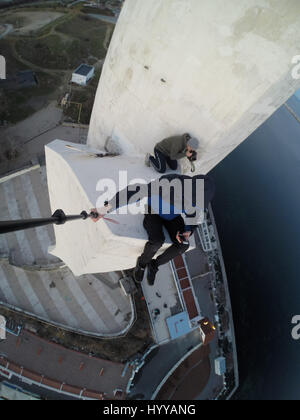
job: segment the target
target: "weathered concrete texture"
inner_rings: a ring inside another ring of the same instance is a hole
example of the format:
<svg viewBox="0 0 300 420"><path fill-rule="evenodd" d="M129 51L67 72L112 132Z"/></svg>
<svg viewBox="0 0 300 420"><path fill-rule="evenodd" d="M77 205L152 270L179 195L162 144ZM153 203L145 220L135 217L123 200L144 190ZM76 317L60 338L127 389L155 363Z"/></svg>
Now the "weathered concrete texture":
<svg viewBox="0 0 300 420"><path fill-rule="evenodd" d="M126 0L113 37L105 63L98 90L92 115L88 141L90 145L102 148L107 137L111 136L119 141L126 153L140 154L151 151L157 141L167 136L188 131L201 140L201 157L197 164L197 172L206 173L243 141L300 87L300 80L292 79L292 58L299 53L300 37L300 5L298 0L232 0L225 2L221 0L200 1L196 0ZM187 172L189 165L182 169Z"/></svg>
<svg viewBox="0 0 300 420"><path fill-rule="evenodd" d="M72 151L65 147L68 142L56 140L46 147L46 159L50 200L52 211L59 208L63 208L66 214L79 214L84 210L88 211L99 203L97 207L103 206L104 201L113 197L116 192L125 188L129 182L141 178L148 182L159 174L147 167L136 157L129 158L125 156L98 158L91 157L86 154ZM67 223L61 226L54 226L56 245L50 249L51 254L57 256L66 263L75 275L113 271L134 268L137 258L141 253L148 238L143 225L143 214L131 214L130 207L121 210L129 214L109 214L108 218L115 221L116 223L102 219L95 224L90 220L81 220ZM104 198L104 186L109 187L113 181L117 190L110 188L109 195ZM165 250L170 244L170 240L167 240L161 251ZM89 150L83 145L75 145L84 151ZM144 212L144 207L141 203L141 211ZM99 181L103 183L101 188Z"/></svg>

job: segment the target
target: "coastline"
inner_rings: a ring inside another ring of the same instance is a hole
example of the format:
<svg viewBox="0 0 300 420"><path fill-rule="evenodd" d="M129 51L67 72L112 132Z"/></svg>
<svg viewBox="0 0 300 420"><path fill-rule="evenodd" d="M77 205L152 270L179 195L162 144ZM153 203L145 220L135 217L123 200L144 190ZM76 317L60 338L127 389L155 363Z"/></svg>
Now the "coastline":
<svg viewBox="0 0 300 420"><path fill-rule="evenodd" d="M218 231L213 211L211 204L210 203L209 210L209 215L212 223L217 244L218 255L221 266L222 272L223 281L226 294L226 304L228 311L230 319L230 327L232 343L233 358L234 368L235 386L234 387L226 398L228 401L232 397L237 390L239 386L239 373L237 352L235 335L235 331L233 317L231 302L230 294L225 266L222 251L222 249L218 233Z"/></svg>

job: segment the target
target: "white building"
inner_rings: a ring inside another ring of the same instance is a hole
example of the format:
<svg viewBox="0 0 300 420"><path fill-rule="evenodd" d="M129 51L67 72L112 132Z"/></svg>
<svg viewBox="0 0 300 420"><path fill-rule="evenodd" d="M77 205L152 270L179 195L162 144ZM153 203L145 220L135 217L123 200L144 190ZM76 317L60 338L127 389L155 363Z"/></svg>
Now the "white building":
<svg viewBox="0 0 300 420"><path fill-rule="evenodd" d="M94 67L84 64L82 64L73 72L71 82L74 83L84 86L88 83L88 82L94 75Z"/></svg>

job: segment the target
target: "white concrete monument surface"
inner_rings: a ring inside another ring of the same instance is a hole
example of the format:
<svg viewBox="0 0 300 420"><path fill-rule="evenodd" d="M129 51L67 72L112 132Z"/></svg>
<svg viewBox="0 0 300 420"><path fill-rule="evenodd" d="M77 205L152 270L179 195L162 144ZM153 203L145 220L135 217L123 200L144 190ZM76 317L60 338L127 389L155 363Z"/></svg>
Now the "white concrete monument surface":
<svg viewBox="0 0 300 420"><path fill-rule="evenodd" d="M121 214L115 215L109 214L108 218L116 221L118 224L105 220L101 220L94 224L91 220L69 222L64 225L54 227L56 239L56 245L50 249L50 253L62 259L72 271L76 275L91 273L108 272L131 268L135 265L137 257L141 252L145 244L146 233L143 227L143 215ZM145 166L140 158L124 156L99 158L92 157L86 154L70 150L65 146L71 144L60 140L56 140L46 146L46 156L47 172L51 209L63 209L66 214L79 214L84 210L88 211L95 206L102 193L96 190L99 180L109 179L122 189L127 185L123 176L119 182L119 171L126 171L129 182L139 177L149 182L153 179L153 170ZM85 145L76 145L77 149L87 150Z"/></svg>
<svg viewBox="0 0 300 420"><path fill-rule="evenodd" d="M122 156L113 158L91 158L66 150L64 143L57 140L46 147L48 181L52 210L63 208L66 213L74 213L94 207L98 196L96 185L100 178L109 176L113 179L118 180L120 168L128 170L129 178L143 178L147 180L157 176L152 170L144 166L144 153L152 151L155 143L168 136L188 132L200 140L199 159L196 165L196 173L206 173L243 141L300 87L300 79L293 78L293 57L299 55L300 35L300 4L298 0L202 0L126 0L123 7L105 62L96 97L91 120L87 146L102 150L108 136L118 143L123 152ZM142 226L142 216L114 216L120 225L102 220L95 224L90 221L79 221L56 227L56 245L51 252L60 258L77 274L112 271L133 267L145 243L146 234ZM181 171L189 174L189 165L182 159Z"/></svg>

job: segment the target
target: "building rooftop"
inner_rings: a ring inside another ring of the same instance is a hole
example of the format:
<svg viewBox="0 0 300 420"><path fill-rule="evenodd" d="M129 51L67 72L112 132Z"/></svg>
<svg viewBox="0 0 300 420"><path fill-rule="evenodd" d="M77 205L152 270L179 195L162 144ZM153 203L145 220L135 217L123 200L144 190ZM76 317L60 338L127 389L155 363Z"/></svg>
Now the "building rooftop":
<svg viewBox="0 0 300 420"><path fill-rule="evenodd" d="M182 336L199 327L199 321L206 316L211 316L212 306L208 300L207 292L203 293L203 287L206 288L206 277L209 275L207 263L208 259L207 255L202 249L199 237L197 231L192 238L192 249L183 256L176 257L173 261L160 267L155 280L154 286L149 286L146 280L143 281L142 286L145 299L147 304L152 325L154 339L159 345ZM202 278L203 286L197 287L197 281ZM207 302L202 307L203 299Z"/></svg>
<svg viewBox="0 0 300 420"><path fill-rule="evenodd" d="M0 88L9 89L18 89L37 86L36 85L38 84L38 80L35 73L31 70L26 70L24 71L20 71L15 75L7 78L3 80L0 80Z"/></svg>
<svg viewBox="0 0 300 420"><path fill-rule="evenodd" d="M82 64L73 72L80 75L87 76L90 72L90 71L94 69L94 67L86 64Z"/></svg>
<svg viewBox="0 0 300 420"><path fill-rule="evenodd" d="M159 344L170 341L170 332L166 320L176 314L182 313L183 309L181 304L170 264L165 264L159 268L154 285L149 287L146 280L143 281L142 286L143 293L147 304L151 321L154 340Z"/></svg>
<svg viewBox="0 0 300 420"><path fill-rule="evenodd" d="M184 311L182 312L177 314L166 319L170 335L170 337L172 340L177 338L188 333L191 329L190 328L188 314Z"/></svg>
<svg viewBox="0 0 300 420"><path fill-rule="evenodd" d="M43 227L0 235L0 304L16 307L45 321L57 324L65 328L97 335L117 335L129 326L132 312L130 297L125 296L119 285L120 275L114 272L105 274L87 275L77 277L59 260L48 253L48 247L55 242L53 228L49 225ZM17 174L12 178L0 178L0 220L6 220L48 217L51 213L47 189L46 173L45 168L37 165L25 173Z"/></svg>
<svg viewBox="0 0 300 420"><path fill-rule="evenodd" d="M184 255L180 255L174 259L172 263L174 275L183 306L188 314L189 320L191 327L196 326L196 322L202 318L200 309L199 304L195 295L194 289L192 284L188 266Z"/></svg>

